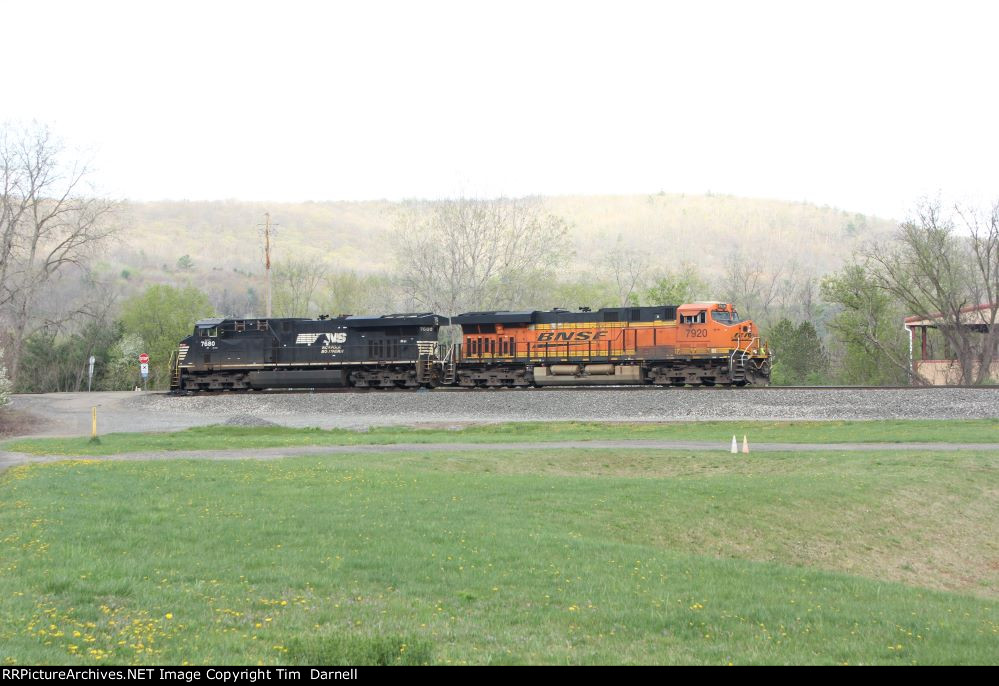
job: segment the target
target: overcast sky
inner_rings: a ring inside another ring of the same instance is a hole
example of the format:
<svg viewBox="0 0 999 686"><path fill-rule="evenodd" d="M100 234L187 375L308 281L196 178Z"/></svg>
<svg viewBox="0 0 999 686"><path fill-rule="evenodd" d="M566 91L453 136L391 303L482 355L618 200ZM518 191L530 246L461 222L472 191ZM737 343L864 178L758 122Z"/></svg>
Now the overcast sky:
<svg viewBox="0 0 999 686"><path fill-rule="evenodd" d="M539 2L150 2L3 2L4 84L0 93L0 120L43 120L72 145L89 150L96 164L95 182L109 195L137 199L353 200L457 195L710 192L801 200L900 218L922 193L980 201L999 197L998 4L991 2Z"/></svg>

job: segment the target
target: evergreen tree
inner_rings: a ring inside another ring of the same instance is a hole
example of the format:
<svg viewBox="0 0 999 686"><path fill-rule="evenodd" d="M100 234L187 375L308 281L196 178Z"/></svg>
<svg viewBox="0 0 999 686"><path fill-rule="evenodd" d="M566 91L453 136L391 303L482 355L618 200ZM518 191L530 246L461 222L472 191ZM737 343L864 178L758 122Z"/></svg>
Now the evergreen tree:
<svg viewBox="0 0 999 686"><path fill-rule="evenodd" d="M783 318L769 330L768 340L775 357L771 379L773 385L819 385L827 383L828 357L816 330L810 321L805 321L796 327L789 319Z"/></svg>

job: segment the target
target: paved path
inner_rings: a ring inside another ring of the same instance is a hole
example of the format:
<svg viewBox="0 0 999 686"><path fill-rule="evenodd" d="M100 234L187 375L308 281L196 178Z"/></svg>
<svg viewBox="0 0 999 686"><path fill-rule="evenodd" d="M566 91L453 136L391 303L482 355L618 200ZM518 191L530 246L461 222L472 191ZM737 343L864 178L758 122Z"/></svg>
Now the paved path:
<svg viewBox="0 0 999 686"><path fill-rule="evenodd" d="M570 441L494 443L408 443L360 445L295 446L225 450L191 450L135 452L104 456L35 455L0 451L0 470L10 466L32 462L54 462L72 459L127 460L191 459L226 460L239 459L270 459L315 454L359 454L382 453L503 451L517 450L526 451L568 449L623 450L631 449L682 450L728 453L730 446L718 442L651 440L596 440L592 441ZM789 443L758 443L750 447L755 452L848 452L925 451L945 452L960 451L999 451L999 443L849 443L827 444Z"/></svg>

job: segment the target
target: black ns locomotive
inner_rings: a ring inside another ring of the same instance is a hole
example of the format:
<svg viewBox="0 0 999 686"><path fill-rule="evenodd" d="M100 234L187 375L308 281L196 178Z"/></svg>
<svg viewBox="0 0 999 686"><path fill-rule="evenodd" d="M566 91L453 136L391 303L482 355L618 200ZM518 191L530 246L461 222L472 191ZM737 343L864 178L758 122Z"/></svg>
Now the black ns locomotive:
<svg viewBox="0 0 999 686"><path fill-rule="evenodd" d="M312 319L287 318L243 319L214 318L198 321L193 334L182 341L172 365L171 391L259 390L269 388L324 388L347 387L411 388L441 384L446 368L439 363L438 344L439 317L431 312L370 317L358 316Z"/></svg>

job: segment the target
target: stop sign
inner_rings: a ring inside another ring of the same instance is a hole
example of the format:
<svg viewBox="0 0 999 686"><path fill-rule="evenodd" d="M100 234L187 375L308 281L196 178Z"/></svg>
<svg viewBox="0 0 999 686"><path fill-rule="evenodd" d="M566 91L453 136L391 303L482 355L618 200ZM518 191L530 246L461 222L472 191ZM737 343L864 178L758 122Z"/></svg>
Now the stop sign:
<svg viewBox="0 0 999 686"><path fill-rule="evenodd" d="M139 357L140 364L147 364L149 360L149 355L145 353L141 353Z"/></svg>

